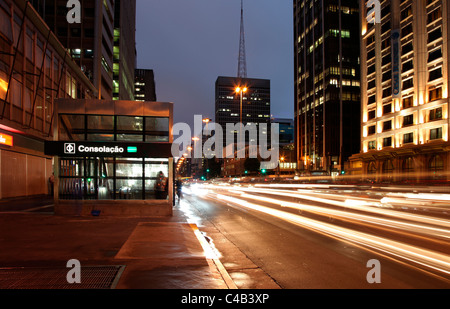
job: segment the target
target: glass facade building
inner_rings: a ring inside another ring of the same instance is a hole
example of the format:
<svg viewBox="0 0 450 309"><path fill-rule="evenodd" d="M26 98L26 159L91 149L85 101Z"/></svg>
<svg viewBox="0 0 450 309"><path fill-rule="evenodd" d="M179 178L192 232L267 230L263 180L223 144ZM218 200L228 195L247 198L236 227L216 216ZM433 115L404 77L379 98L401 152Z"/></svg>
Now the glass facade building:
<svg viewBox="0 0 450 309"><path fill-rule="evenodd" d="M344 162L353 154L359 152L360 130L360 64L359 41L359 1L345 0L324 0L316 1L294 0L294 35L295 113L294 117L296 153L299 169L305 171L324 171L329 172L341 169Z"/></svg>

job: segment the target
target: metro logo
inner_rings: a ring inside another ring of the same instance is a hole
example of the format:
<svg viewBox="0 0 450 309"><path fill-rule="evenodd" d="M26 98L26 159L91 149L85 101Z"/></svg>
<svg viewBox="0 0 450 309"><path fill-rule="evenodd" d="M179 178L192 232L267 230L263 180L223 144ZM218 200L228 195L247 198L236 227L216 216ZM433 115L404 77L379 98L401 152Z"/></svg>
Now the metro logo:
<svg viewBox="0 0 450 309"><path fill-rule="evenodd" d="M75 154L75 144L73 143L65 143L64 146L64 153L67 154Z"/></svg>

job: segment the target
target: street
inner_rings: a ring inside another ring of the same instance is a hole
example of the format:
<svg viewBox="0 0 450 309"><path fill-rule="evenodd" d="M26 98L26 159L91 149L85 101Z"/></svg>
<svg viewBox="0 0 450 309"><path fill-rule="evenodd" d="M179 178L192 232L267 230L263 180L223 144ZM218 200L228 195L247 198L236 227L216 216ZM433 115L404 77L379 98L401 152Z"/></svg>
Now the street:
<svg viewBox="0 0 450 309"><path fill-rule="evenodd" d="M211 183L184 187L184 197L177 207L185 211L213 243L223 264L239 288L255 288L255 281L252 276L256 269L270 277L278 288L289 289L315 288L320 289L339 288L448 288L450 284L450 223L448 210L450 194L438 192L437 188L382 187L318 184L249 184ZM242 255L228 256L220 249L224 238L238 248ZM379 282L368 283L368 278L374 274L375 268L367 262L374 259L379 261ZM251 261L257 268L239 267L239 263L249 263L242 256ZM211 236L207 231L215 231Z"/></svg>

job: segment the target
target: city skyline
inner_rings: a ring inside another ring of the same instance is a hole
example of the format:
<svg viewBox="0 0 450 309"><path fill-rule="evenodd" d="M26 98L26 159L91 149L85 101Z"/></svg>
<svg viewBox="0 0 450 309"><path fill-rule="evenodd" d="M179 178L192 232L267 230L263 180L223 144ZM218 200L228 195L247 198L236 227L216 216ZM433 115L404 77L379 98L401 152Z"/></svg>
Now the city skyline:
<svg viewBox="0 0 450 309"><path fill-rule="evenodd" d="M236 77L238 65L240 14L240 0L213 2L202 0L195 0L188 3L172 0L162 2L137 0L136 36L137 66L154 70L157 96L158 100L174 102L174 122L193 123L193 114L201 114L206 117L214 118L215 82L218 76ZM271 113L274 118L293 118L294 109L293 58L292 4L288 1L281 3L266 0L262 1L248 0L244 2L244 15L248 78L271 79Z"/></svg>

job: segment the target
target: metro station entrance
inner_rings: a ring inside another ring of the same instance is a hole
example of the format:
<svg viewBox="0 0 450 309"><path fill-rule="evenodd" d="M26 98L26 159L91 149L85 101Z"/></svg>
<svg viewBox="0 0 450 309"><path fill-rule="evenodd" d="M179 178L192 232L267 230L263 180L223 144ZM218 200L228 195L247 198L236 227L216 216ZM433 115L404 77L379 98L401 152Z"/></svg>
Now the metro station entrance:
<svg viewBox="0 0 450 309"><path fill-rule="evenodd" d="M95 210L107 214L146 215L171 215L174 198L173 186L174 176L172 145L173 104L160 102L85 100L58 99L57 114L54 130L55 141L45 141L45 154L54 157L55 191L54 189L55 212L63 214L88 214Z"/></svg>

